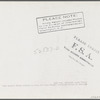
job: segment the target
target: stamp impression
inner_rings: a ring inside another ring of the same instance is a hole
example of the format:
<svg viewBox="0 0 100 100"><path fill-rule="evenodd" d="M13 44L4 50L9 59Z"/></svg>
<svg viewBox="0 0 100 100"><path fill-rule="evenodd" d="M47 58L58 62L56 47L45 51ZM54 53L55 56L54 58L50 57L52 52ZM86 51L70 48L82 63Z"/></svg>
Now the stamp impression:
<svg viewBox="0 0 100 100"><path fill-rule="evenodd" d="M73 29L81 28L85 27L84 17L83 12L74 12L76 13L71 13L56 15L50 16L40 17L36 18L38 32L39 34L51 32L60 31L64 30Z"/></svg>
<svg viewBox="0 0 100 100"><path fill-rule="evenodd" d="M88 65L92 67L94 67L96 59L99 53L99 50L98 50L83 40L76 36L73 36L73 38L69 38L71 39L67 41L65 47L64 45L64 49L68 51L69 52L68 56L69 54L69 58L73 59L73 60L83 66Z"/></svg>

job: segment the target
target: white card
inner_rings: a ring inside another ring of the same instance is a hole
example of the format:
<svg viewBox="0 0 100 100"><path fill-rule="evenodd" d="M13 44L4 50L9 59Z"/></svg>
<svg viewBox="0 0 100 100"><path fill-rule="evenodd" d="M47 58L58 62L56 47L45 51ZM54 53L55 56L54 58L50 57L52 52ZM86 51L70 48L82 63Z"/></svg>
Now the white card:
<svg viewBox="0 0 100 100"><path fill-rule="evenodd" d="M45 2L46 1L35 2L37 1L26 2L0 2L0 98L100 98L100 77L99 79L100 73L100 10L99 12L100 6L100 2L67 2L61 1L53 2L49 1Z"/></svg>

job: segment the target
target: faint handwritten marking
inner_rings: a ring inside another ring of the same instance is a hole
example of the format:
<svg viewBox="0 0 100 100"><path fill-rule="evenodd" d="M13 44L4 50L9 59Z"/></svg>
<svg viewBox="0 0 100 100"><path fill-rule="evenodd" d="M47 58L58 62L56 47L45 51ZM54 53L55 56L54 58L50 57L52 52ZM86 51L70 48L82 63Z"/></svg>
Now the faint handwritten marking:
<svg viewBox="0 0 100 100"><path fill-rule="evenodd" d="M59 50L59 46L55 46L57 47L48 47L38 48L33 51L34 54L46 53Z"/></svg>

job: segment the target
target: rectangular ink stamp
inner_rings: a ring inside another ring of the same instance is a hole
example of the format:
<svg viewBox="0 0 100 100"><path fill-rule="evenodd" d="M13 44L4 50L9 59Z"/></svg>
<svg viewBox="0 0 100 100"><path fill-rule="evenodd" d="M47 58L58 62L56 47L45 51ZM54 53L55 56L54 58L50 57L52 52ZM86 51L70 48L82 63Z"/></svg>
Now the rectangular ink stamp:
<svg viewBox="0 0 100 100"><path fill-rule="evenodd" d="M52 32L65 30L72 29L81 28L85 27L84 17L83 12L74 12L76 13L71 13L56 15L50 16L40 17L36 18L37 23L37 27L38 31L39 34L44 33Z"/></svg>

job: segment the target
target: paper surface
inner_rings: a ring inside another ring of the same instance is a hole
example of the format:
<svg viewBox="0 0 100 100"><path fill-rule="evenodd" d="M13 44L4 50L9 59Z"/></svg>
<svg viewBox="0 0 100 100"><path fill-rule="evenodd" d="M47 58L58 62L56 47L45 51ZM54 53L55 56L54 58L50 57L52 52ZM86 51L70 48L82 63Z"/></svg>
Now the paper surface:
<svg viewBox="0 0 100 100"><path fill-rule="evenodd" d="M100 77L99 79L100 73L100 10L99 12L100 6L100 2L67 2L61 1L57 2L53 2L47 1L49 2L0 2L0 98L100 98Z"/></svg>

